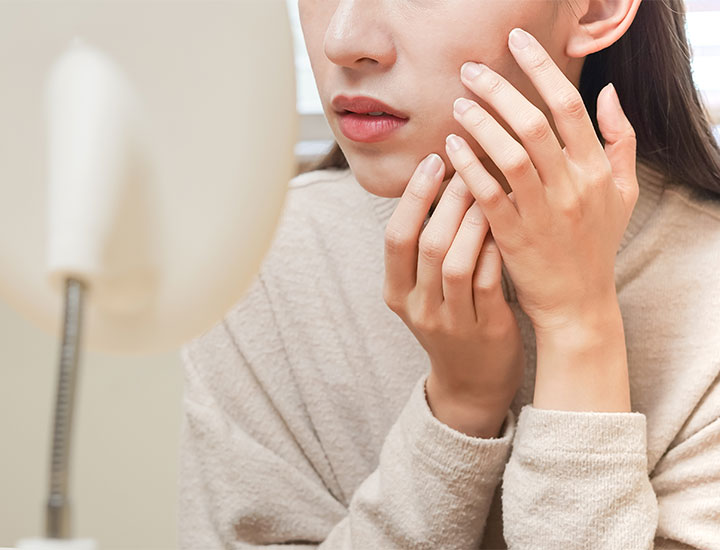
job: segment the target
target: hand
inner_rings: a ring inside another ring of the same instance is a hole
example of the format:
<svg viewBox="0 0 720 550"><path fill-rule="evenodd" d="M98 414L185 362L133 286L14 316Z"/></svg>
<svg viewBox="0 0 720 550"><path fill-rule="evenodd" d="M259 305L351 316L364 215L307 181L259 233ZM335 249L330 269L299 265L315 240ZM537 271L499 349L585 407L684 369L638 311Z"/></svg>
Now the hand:
<svg viewBox="0 0 720 550"><path fill-rule="evenodd" d="M515 285L518 301L539 334L582 322L599 323L600 312L616 301L614 274L615 256L639 194L636 172L636 139L634 130L625 116L613 87L606 87L599 93L597 110L599 126L606 143L604 149L598 139L580 94L534 37L518 29L511 32L510 51L548 105L565 147L561 147L545 115L499 74L484 66L475 78L464 69L462 79L466 86L499 113L520 138L522 146L479 104L463 98L456 101L455 117L479 143L506 178L514 196L512 201L462 138L455 136L460 149L452 150L453 137L449 135L448 152L450 160L467 184L486 216L508 271ZM527 39L525 48L513 43L515 37Z"/></svg>
<svg viewBox="0 0 720 550"><path fill-rule="evenodd" d="M424 230L423 223L442 182L444 164L438 155L430 155L415 171L387 225L385 236L385 260L386 274L383 293L385 302L408 326L430 357L432 369L426 385L428 403L436 418L455 429L476 437L497 437L511 401L522 381L525 361L521 336L514 314L504 299L501 284L501 257L492 237L487 220L458 174L451 178Z"/></svg>

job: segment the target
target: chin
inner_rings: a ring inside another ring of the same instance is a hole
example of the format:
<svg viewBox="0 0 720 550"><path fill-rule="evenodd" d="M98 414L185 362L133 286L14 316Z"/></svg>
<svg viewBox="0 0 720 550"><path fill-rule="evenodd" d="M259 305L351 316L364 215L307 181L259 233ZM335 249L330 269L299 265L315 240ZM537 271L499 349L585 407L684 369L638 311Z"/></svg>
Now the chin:
<svg viewBox="0 0 720 550"><path fill-rule="evenodd" d="M404 157L396 153L379 153L375 155L368 155L343 149L345 155L352 173L359 184L370 193L382 197L390 198L401 197L415 170L424 157L417 160L408 156Z"/></svg>

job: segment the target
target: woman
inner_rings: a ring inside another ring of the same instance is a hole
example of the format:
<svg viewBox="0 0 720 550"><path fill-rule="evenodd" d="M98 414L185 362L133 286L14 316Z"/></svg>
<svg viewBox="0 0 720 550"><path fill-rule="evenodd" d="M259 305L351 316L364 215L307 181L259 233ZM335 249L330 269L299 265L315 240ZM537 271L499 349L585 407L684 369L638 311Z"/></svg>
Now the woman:
<svg viewBox="0 0 720 550"><path fill-rule="evenodd" d="M249 293L220 324L183 347L186 381L181 467L180 540L182 548L257 547L371 549L412 548L621 549L720 548L720 163L720 153L691 79L682 0L541 0L487 1L299 0L302 26L320 96L338 145L314 169L292 179L281 227ZM366 95L384 104L351 100Z"/></svg>

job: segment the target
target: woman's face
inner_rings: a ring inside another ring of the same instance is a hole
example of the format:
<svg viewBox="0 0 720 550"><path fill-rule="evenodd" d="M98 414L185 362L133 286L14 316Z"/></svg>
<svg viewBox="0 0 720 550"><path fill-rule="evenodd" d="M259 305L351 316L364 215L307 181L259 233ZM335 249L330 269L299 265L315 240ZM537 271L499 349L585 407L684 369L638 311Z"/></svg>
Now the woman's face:
<svg viewBox="0 0 720 550"><path fill-rule="evenodd" d="M571 59L565 53L566 36L572 21L560 4L563 0L298 0L302 29L325 115L356 179L368 192L385 197L400 197L420 160L434 151L445 160L446 174L442 191L455 171L445 152L445 137L451 133L461 135L472 145L479 158L509 192L510 188L477 143L453 117L453 103L457 97L467 97L480 103L517 139L516 135L496 112L469 90L461 81L460 68L467 61L481 62L501 74L552 120L548 109L528 78L517 65L507 46L509 33L515 27L522 27L537 38L572 82L577 86L583 59ZM407 122L384 139L370 143L349 138L341 130L340 115L330 102L340 94L347 96L370 96L405 114Z"/></svg>

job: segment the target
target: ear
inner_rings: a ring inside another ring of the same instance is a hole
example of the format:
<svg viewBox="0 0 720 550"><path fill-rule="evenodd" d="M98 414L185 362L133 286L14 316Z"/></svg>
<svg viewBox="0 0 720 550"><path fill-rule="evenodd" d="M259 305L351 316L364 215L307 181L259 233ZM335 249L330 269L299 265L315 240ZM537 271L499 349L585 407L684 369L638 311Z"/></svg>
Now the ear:
<svg viewBox="0 0 720 550"><path fill-rule="evenodd" d="M642 0L579 0L576 4L579 11L575 11L571 25L572 29L566 47L566 56L573 58L581 58L606 48L619 40L631 25Z"/></svg>

